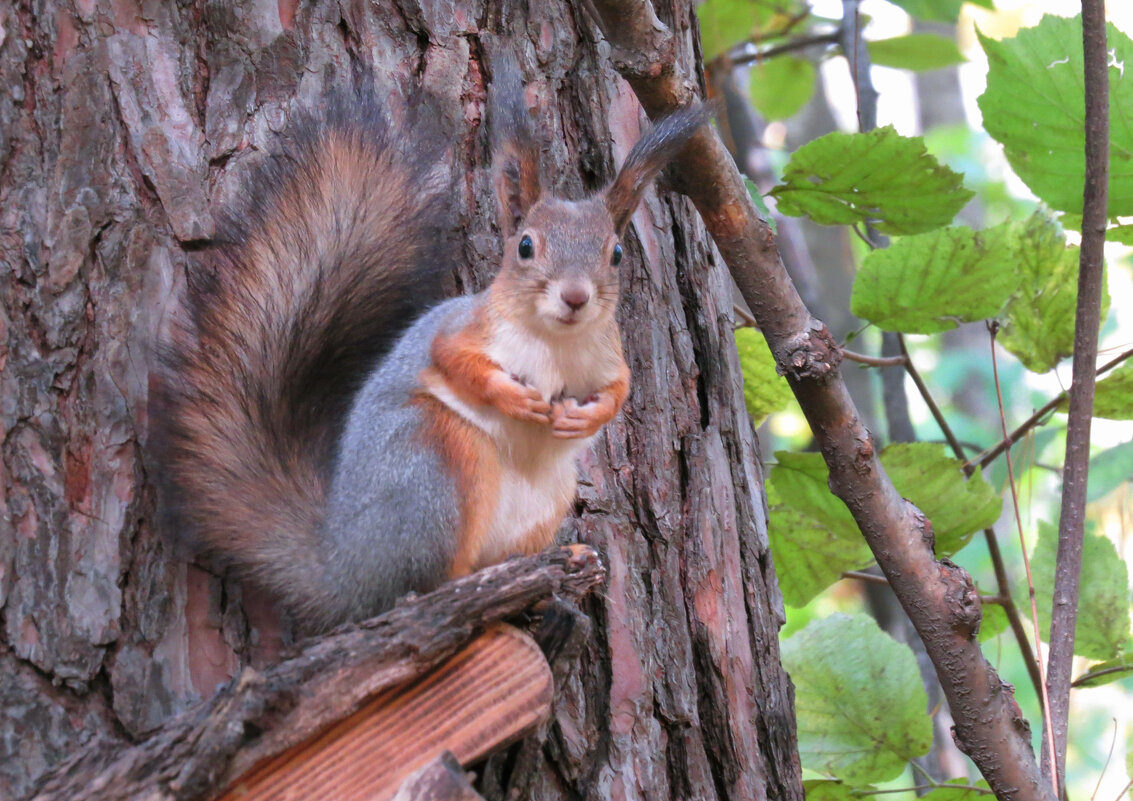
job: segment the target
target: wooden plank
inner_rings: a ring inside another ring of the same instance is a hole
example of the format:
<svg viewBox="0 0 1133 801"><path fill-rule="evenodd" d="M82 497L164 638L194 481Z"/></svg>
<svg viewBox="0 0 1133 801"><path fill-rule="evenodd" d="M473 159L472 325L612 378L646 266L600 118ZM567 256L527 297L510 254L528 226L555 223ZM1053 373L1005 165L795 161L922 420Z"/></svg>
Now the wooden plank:
<svg viewBox="0 0 1133 801"><path fill-rule="evenodd" d="M507 625L496 624L435 670L408 685L381 692L358 711L308 741L262 763L237 780L220 801L308 801L319 798L340 801L385 801L393 797L404 780L446 749L462 764L467 765L526 733L549 715L553 687L550 669L539 647L529 636Z"/></svg>

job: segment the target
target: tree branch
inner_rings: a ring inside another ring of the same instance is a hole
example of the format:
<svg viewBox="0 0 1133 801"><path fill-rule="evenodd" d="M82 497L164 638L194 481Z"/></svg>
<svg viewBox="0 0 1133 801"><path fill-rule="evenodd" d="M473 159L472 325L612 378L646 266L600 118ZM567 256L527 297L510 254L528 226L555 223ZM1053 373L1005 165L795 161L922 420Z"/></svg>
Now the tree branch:
<svg viewBox="0 0 1133 801"><path fill-rule="evenodd" d="M760 218L728 153L714 131L706 128L690 141L671 170L675 184L694 202L798 399L829 467L831 489L846 503L926 646L955 716L957 743L972 757L1000 799L1054 799L1043 781L1029 741L1029 728L1007 686L984 657L975 636L981 610L972 580L961 568L933 557L931 525L921 512L899 496L879 462L871 435L865 428L837 369L842 353L828 329L808 312L785 272L770 229ZM650 117L656 118L696 100L697 84L676 63L677 41L644 0L594 0L592 7L611 46L611 60L635 92Z"/></svg>
<svg viewBox="0 0 1133 801"><path fill-rule="evenodd" d="M1074 349L1058 547L1048 658L1047 686L1050 699L1056 765L1050 766L1044 756L1044 776L1056 775L1059 788L1063 787L1073 649L1078 606L1090 448L1103 275L1103 251L1107 218L1109 129L1108 104L1108 60L1106 41L1104 0L1082 0L1085 100L1085 155L1086 167Z"/></svg>
<svg viewBox="0 0 1133 801"><path fill-rule="evenodd" d="M1009 435L994 446L973 458L970 463L978 464L980 468L985 468L1009 447L1013 445L1059 406L1069 395L1069 391L1063 391L1049 401L1021 424ZM1095 379L1133 357L1133 348L1124 352L1114 359L1098 368L1095 372Z"/></svg>
<svg viewBox="0 0 1133 801"><path fill-rule="evenodd" d="M462 648L489 623L515 616L557 596L575 599L603 580L604 570L593 549L577 545L503 563L447 584L430 594L406 599L394 609L374 619L343 628L310 642L301 653L260 673L248 667L209 700L171 720L147 740L131 748L103 739L66 760L45 781L32 801L60 801L79 797L87 801L123 801L130 799L169 801L211 797L261 761L282 753L355 712L379 691L407 683L431 670Z"/></svg>

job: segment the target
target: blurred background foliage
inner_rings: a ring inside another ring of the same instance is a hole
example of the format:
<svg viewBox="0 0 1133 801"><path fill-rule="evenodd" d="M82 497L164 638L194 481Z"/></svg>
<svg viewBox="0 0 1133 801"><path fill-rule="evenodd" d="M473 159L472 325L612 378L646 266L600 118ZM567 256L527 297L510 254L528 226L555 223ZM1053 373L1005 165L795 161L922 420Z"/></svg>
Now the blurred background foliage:
<svg viewBox="0 0 1133 801"><path fill-rule="evenodd" d="M1081 43L1079 4L1070 0L706 0L698 10L709 92L724 102L719 127L777 233L784 262L809 306L848 350L871 356L906 353L971 466L1003 437L988 322L998 327L996 353L1006 429L1012 430L1066 390L1071 376L1066 324L1072 327L1081 205ZM950 744L948 712L912 633L843 506L825 490L825 470L803 418L737 295L737 344L745 369L745 394L768 465L772 547L787 607L783 654L798 688L800 743L809 798L967 796L986 793L975 767ZM968 478L914 379L901 366L877 367L846 360L842 369L900 491L931 514L939 550L969 571L987 601L980 638L988 659L1012 685L1039 747L1040 705L1019 637L1034 647L1022 547L1031 558L1041 626L1048 626L1066 421L1060 408L1045 414L1011 449L1023 536L1019 541L1003 454ZM1130 636L1130 564L1133 560L1133 364L1132 359L1101 377L1092 440L1089 516L1072 695L1067 784L1069 797L1112 801L1133 793L1133 640ZM1125 76L1127 54L1133 60L1133 4L1111 2L1111 217L1106 249L1108 293L1101 331L1099 366L1133 349L1133 80ZM869 77L877 91L875 131L855 89L854 68L842 50L855 36L867 43ZM1006 590L1014 599L1026 633L1013 632L998 597ZM992 526L1009 587L998 580L985 526Z"/></svg>

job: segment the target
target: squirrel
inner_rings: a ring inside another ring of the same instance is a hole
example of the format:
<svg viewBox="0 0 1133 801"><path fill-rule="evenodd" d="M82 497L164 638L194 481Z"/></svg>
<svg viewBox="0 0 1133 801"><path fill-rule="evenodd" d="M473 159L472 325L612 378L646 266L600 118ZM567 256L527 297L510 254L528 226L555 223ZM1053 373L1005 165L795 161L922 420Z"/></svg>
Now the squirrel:
<svg viewBox="0 0 1133 801"><path fill-rule="evenodd" d="M494 188L504 246L499 273L480 294L440 300L445 279L455 272L445 246L455 222L442 156L416 122L396 131L370 89L358 88L294 125L284 152L261 163L247 185L244 203L218 225L218 243L188 269L181 319L164 343L155 412L163 497L197 552L270 592L308 633L379 614L409 591L421 592L517 553L534 553L549 545L576 494L576 453L624 405L631 381L615 316L624 252L620 239L648 184L710 116L701 104L674 113L643 135L608 188L580 201L555 197L539 179L539 150L515 61L501 57L489 93Z"/></svg>

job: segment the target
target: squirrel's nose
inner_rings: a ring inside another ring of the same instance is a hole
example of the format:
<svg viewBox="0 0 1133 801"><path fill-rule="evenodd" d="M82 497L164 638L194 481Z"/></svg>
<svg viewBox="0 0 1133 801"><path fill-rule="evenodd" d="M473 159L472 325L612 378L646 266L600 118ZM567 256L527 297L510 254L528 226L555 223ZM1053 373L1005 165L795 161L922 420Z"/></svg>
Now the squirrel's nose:
<svg viewBox="0 0 1133 801"><path fill-rule="evenodd" d="M590 294L588 290L585 286L569 286L563 288L560 293L561 300L573 311L577 311L587 304L589 300Z"/></svg>

